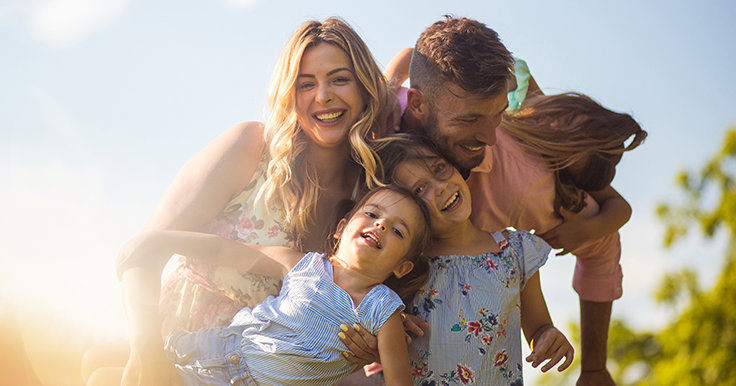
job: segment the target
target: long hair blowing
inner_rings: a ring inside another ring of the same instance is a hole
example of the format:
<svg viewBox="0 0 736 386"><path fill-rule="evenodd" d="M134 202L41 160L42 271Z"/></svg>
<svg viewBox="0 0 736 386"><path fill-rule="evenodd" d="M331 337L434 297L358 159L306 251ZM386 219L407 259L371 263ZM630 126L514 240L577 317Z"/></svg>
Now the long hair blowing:
<svg viewBox="0 0 736 386"><path fill-rule="evenodd" d="M323 22L309 21L302 24L289 38L277 63L268 93L270 115L265 125L264 132L268 165L266 182L259 193L264 194L268 204L282 209L292 231L298 234L304 232L315 213L316 204L322 188L314 167L305 160L308 139L299 126L297 119L295 89L301 59L306 49L322 43L335 45L347 53L352 61L356 76L361 84L367 103L357 122L349 130L349 141L352 151L352 161L364 168L366 184L370 187L377 185L376 170L381 167L371 144L373 136L378 136L395 123L388 120L399 118L391 115L393 107L398 103L395 96L389 92L382 73L364 42L350 26L340 19L330 18Z"/></svg>
<svg viewBox="0 0 736 386"><path fill-rule="evenodd" d="M587 160L586 174L608 178L601 169L609 169L613 171L622 154L639 146L648 135L630 115L609 110L587 96L577 93L566 93L557 95L542 96L531 99L521 109L504 113L501 126L525 148L532 157L542 160L544 165L554 173L556 194L554 208L558 216L560 207L577 213L585 207L584 190L577 186L566 169L580 160ZM601 189L605 187L600 182L597 187Z"/></svg>

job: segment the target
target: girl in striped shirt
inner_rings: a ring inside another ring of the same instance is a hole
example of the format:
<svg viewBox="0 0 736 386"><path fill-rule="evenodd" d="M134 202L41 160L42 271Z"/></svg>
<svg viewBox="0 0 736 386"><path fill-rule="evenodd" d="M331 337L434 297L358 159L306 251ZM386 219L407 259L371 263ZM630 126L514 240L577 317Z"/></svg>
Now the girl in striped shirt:
<svg viewBox="0 0 736 386"><path fill-rule="evenodd" d="M332 238L331 254L302 253L289 248L245 244L210 234L175 231L156 231L144 233L125 244L119 254L117 267L122 276L124 301L130 330L131 356L125 368L104 368L94 373L87 385L119 384L152 385L333 385L360 367L347 361L344 354L347 348L333 332L337 327L346 330L345 323L362 328L376 335L387 385L412 385L412 380L403 325L403 298L410 300L426 278L429 269L423 253L429 239L429 212L423 201L405 189L389 186L373 189L339 222ZM252 309L243 308L229 326L190 333L174 330L162 345L157 305L160 288L160 274L169 257L174 253L259 274L283 278L282 290L278 297L270 297Z"/></svg>

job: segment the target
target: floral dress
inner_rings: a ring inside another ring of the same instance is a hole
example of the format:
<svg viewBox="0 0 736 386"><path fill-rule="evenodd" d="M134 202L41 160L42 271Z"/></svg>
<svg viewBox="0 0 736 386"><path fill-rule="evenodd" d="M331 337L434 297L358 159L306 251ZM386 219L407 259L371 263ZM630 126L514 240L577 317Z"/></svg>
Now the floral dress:
<svg viewBox="0 0 736 386"><path fill-rule="evenodd" d="M409 348L414 384L427 386L481 384L486 385L522 385L522 366L520 304L520 294L526 282L546 261L550 248L542 239L525 231L511 231L508 240L499 232L490 232L502 250L497 253L488 253L477 256L455 255L430 258L430 276L425 286L420 289L412 304L412 313L428 321L431 327L424 336L414 338Z"/></svg>
<svg viewBox="0 0 736 386"><path fill-rule="evenodd" d="M167 333L174 328L184 331L194 331L228 325L235 314L243 307L253 307L270 295L277 296L281 286L280 279L242 272L234 268L217 266L181 256L177 256L178 266L163 282L160 304L160 311L163 317L163 332ZM243 191L235 198L226 204L224 208L205 228L208 232L239 241L261 245L294 247L294 238L287 230L282 211L274 208L267 210L262 198L255 202L258 191L266 180L265 172L266 162L262 158L252 179Z"/></svg>

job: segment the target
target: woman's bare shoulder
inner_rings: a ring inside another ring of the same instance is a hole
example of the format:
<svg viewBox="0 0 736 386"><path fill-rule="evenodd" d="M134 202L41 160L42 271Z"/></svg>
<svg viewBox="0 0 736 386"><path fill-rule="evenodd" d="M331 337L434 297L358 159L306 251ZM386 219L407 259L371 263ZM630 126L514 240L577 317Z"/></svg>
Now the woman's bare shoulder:
<svg viewBox="0 0 736 386"><path fill-rule="evenodd" d="M247 146L262 146L264 142L263 134L264 130L264 125L262 122L254 121L246 121L235 124L224 132L218 139L222 139L227 144L234 147Z"/></svg>

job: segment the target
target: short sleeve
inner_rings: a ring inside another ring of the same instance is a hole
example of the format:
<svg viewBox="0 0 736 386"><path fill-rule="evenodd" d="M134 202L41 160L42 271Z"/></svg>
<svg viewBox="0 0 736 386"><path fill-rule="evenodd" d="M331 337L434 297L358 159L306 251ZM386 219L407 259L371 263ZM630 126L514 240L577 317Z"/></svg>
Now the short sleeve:
<svg viewBox="0 0 736 386"><path fill-rule="evenodd" d="M517 110L520 108L526 97L529 85L530 72L527 63L523 60L518 58L514 58L515 60L514 68L517 85L516 89L509 92L508 94L509 106L506 110Z"/></svg>
<svg viewBox="0 0 736 386"><path fill-rule="evenodd" d="M399 296L393 291L386 286L381 284L373 288L362 302L358 309L358 316L361 323L371 334L376 335L388 318L397 311L402 311L405 307Z"/></svg>
<svg viewBox="0 0 736 386"><path fill-rule="evenodd" d="M509 241L513 248L517 250L519 254L519 263L522 269L523 275L523 280L522 289L528 279L532 277L539 269L539 268L545 264L552 249L544 240L537 236L526 231L511 231L509 235Z"/></svg>

